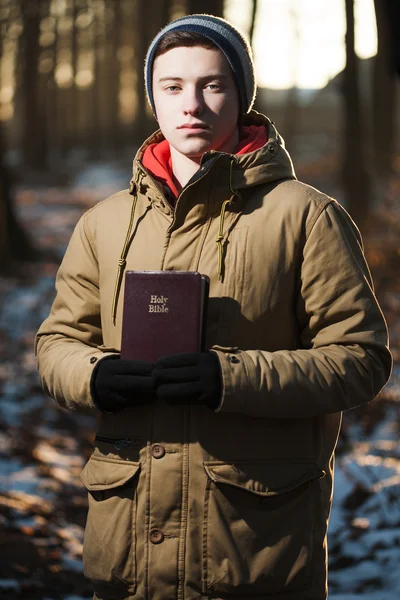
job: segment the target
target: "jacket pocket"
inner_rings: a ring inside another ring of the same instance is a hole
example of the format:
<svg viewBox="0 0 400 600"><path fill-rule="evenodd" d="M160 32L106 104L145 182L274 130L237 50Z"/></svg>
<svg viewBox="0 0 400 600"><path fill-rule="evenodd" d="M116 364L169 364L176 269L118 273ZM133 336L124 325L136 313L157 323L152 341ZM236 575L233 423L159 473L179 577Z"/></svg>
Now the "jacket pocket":
<svg viewBox="0 0 400 600"><path fill-rule="evenodd" d="M106 585L128 588L129 592L134 593L136 588L136 508L137 500L136 493L137 479L140 469L140 463L114 460L92 455L79 477L88 491L89 510L85 529L83 549L83 565L84 575L95 584Z"/></svg>
<svg viewBox="0 0 400 600"><path fill-rule="evenodd" d="M207 479L205 502L203 546L203 592L229 595L266 596L280 592L289 592L308 587L311 583L314 528L314 513L318 508L319 491L315 481L326 474L314 463L276 463L236 461L232 464L223 464L211 461L204 463Z"/></svg>

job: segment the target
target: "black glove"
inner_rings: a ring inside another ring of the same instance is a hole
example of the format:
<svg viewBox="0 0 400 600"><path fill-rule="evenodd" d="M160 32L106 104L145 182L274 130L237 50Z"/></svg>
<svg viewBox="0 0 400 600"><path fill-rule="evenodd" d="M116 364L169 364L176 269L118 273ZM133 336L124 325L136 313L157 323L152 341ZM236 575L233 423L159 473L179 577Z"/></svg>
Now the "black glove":
<svg viewBox="0 0 400 600"><path fill-rule="evenodd" d="M153 379L157 392L157 397L171 405L205 405L214 410L220 405L222 391L221 370L217 354L213 352L205 352L203 353L189 353L172 355L163 357L156 362L153 372Z"/></svg>
<svg viewBox="0 0 400 600"><path fill-rule="evenodd" d="M94 404L104 413L113 414L117 413L129 406L151 403L156 400L156 394L153 386L152 371L154 366L152 362L132 360L123 360L116 356L110 356L100 360L93 371L91 379L91 391Z"/></svg>

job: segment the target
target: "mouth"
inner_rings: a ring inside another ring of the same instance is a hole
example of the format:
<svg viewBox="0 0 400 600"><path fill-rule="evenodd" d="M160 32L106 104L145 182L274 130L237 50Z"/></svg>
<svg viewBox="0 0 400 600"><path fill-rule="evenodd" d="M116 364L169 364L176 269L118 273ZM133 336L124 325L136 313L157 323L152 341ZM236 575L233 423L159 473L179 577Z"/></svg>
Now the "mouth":
<svg viewBox="0 0 400 600"><path fill-rule="evenodd" d="M191 123L189 124L184 124L178 127L179 130L183 130L187 132L200 132L209 130L210 128L209 126L203 123Z"/></svg>

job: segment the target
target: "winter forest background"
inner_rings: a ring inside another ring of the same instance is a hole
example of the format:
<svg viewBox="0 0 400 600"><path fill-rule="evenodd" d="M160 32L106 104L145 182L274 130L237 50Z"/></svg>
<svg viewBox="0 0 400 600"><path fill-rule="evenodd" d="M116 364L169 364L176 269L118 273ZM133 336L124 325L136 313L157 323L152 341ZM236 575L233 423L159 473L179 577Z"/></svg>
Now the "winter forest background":
<svg viewBox="0 0 400 600"><path fill-rule="evenodd" d="M73 228L83 211L113 192L128 187L133 156L142 140L157 127L144 97L142 78L144 56L151 39L165 23L186 13L205 12L230 18L253 40L256 29L266 37L265 61L272 61L280 48L272 38L270 23L279 5L285 4L286 20L281 25L300 40L302 18L315 6L319 30L328 37L335 26L320 15L331 3L340 5L344 15L342 45L346 67L332 76L325 87L305 90L295 79L292 86L259 88L256 108L271 117L284 137L299 178L342 201L361 229L379 300L388 322L395 365L392 379L375 402L346 413L337 451L335 494L329 533L330 555L330 598L336 600L394 600L400 598L400 276L400 0L271 0L0 0L0 532L0 597L6 599L91 599L91 587L83 576L80 560L86 511L86 494L78 476L91 451L95 424L94 417L70 414L45 397L39 385L32 348L35 331L47 314L54 295L54 277ZM356 53L357 18L370 5L376 10L377 55L363 60Z"/></svg>

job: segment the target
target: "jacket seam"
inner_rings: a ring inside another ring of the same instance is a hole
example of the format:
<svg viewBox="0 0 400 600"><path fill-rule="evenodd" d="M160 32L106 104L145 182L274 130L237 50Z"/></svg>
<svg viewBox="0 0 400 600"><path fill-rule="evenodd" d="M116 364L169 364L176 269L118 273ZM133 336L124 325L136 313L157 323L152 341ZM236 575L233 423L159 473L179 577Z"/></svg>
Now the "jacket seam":
<svg viewBox="0 0 400 600"><path fill-rule="evenodd" d="M146 492L145 524L144 547L143 551L144 555L144 572L143 576L144 594L146 600L149 598L149 558L150 554L149 541L150 523L152 510L150 493L151 493L151 474L152 469L151 454L151 442L148 440L146 455L147 471Z"/></svg>
<svg viewBox="0 0 400 600"><path fill-rule="evenodd" d="M315 225L321 215L329 205L335 202L335 200L331 198L327 198L322 200L321 200L316 209L310 221L306 227L306 241L308 240ZM315 200L311 194L308 195Z"/></svg>
<svg viewBox="0 0 400 600"><path fill-rule="evenodd" d="M302 193L309 198L316 204L316 208L309 222L306 226L306 238L307 240L314 226L320 215L323 211L329 204L334 204L338 202L334 198L324 195L317 191L317 193L311 189L302 186ZM293 183L302 185L297 179L283 180L281 184L287 183L287 187L294 188L296 192L298 186L293 184ZM324 197L317 197L322 195Z"/></svg>
<svg viewBox="0 0 400 600"><path fill-rule="evenodd" d="M141 465L140 461L134 461L126 459L117 459L111 458L101 455L93 454L92 452L92 454L89 459L89 460L93 461L97 461L103 463L109 462L110 463L122 465L126 465L131 466L140 467Z"/></svg>
<svg viewBox="0 0 400 600"><path fill-rule="evenodd" d="M356 266L359 266L359 263L347 236L340 218L338 215L336 221L347 249L352 258L353 262ZM365 261L366 279L373 293L375 294L374 284L369 266ZM361 253L364 254L362 238L358 229L355 231L353 230L354 237L359 245Z"/></svg>
<svg viewBox="0 0 400 600"><path fill-rule="evenodd" d="M84 216L83 220L83 224L84 232L88 241L91 251L98 265L98 258L96 252L94 248L94 241L91 234L87 221L86 213Z"/></svg>
<svg viewBox="0 0 400 600"><path fill-rule="evenodd" d="M188 412L191 409L187 408L184 420L184 425L186 435L184 435L181 462L181 483L182 487L181 506L181 515L180 532L178 546L178 585L177 594L178 600L183 600L184 596L185 576L186 547L187 541L186 539L188 523L188 505L189 483L189 442L188 444L189 433L187 429L190 427L190 416Z"/></svg>
<svg viewBox="0 0 400 600"><path fill-rule="evenodd" d="M247 359L247 355L246 351L241 351L241 353L243 357L243 363L246 380L246 389L245 389L243 394L241 394L243 398L245 394L247 395L249 391L249 383L250 379L249 372L246 360Z"/></svg>
<svg viewBox="0 0 400 600"><path fill-rule="evenodd" d="M277 181L278 185L282 185L287 184L286 187L290 187L295 189L298 193L300 187L302 193L310 198L318 205L325 202L330 201L336 202L337 201L333 198L308 185L308 184L303 183L297 179L284 179Z"/></svg>
<svg viewBox="0 0 400 600"><path fill-rule="evenodd" d="M125 194L129 196L129 191L128 189L124 189L98 202L92 207L85 212L85 215L88 215L96 210L100 206L105 203L113 200Z"/></svg>
<svg viewBox="0 0 400 600"><path fill-rule="evenodd" d="M245 241L242 260L243 260L243 278L241 287L240 292L240 306L243 306L243 299L244 291L246 287L247 275L247 251L248 247L247 243L248 235L248 227L246 227L245 240Z"/></svg>
<svg viewBox="0 0 400 600"><path fill-rule="evenodd" d="M160 269L164 271L164 266L166 258L166 256L169 246L171 238L171 233L167 230L165 237L163 252L161 258Z"/></svg>
<svg viewBox="0 0 400 600"><path fill-rule="evenodd" d="M210 496L211 480L206 476L206 483L204 495L204 515L203 520L202 543L202 588L203 593L206 593L209 587L208 584L208 554L207 556L209 533L209 506Z"/></svg>

